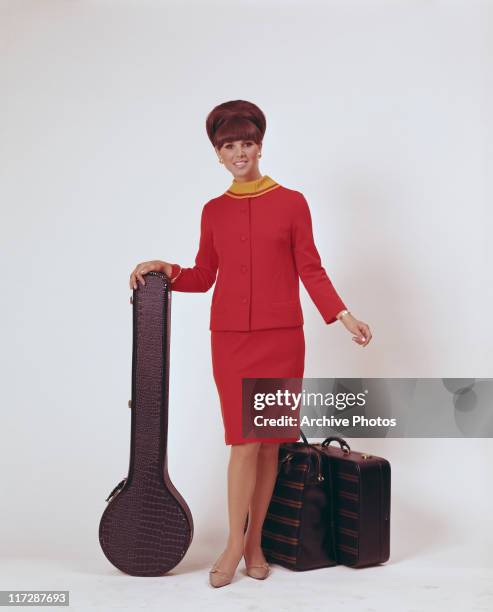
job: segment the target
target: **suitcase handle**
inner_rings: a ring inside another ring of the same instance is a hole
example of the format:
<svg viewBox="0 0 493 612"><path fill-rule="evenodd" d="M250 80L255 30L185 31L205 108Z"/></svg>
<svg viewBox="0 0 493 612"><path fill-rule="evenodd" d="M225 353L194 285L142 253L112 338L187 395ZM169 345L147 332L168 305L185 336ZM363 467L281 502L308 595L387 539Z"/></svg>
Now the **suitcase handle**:
<svg viewBox="0 0 493 612"><path fill-rule="evenodd" d="M329 446L332 441L335 440L340 444L341 450L348 455L351 451L349 444L343 438L336 436L330 436L322 442L321 446L325 447ZM309 446L309 443L305 435L300 428L300 434L304 444Z"/></svg>
<svg viewBox="0 0 493 612"><path fill-rule="evenodd" d="M348 454L352 451L351 450L349 445L343 438L335 436L331 436L327 438L322 442L322 446L325 447L329 446L332 441L334 440L338 442L343 452Z"/></svg>

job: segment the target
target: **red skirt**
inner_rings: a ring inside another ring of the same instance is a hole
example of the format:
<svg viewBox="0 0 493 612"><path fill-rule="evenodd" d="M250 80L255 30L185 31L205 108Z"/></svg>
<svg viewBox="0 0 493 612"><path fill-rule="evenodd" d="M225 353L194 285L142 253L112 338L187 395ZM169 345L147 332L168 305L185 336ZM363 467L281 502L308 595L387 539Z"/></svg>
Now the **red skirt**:
<svg viewBox="0 0 493 612"><path fill-rule="evenodd" d="M303 326L247 331L211 331L211 344L213 375L219 395L226 445L253 442L267 442L276 443L297 441L299 437L255 438L251 437L245 438L242 432L242 378L302 378L304 373L305 343Z"/></svg>

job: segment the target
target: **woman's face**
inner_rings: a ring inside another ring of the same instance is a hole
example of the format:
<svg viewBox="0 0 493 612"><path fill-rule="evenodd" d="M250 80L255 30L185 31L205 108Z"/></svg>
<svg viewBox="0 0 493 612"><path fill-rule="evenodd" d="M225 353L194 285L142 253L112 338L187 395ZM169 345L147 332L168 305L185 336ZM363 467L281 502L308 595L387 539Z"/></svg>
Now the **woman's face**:
<svg viewBox="0 0 493 612"><path fill-rule="evenodd" d="M237 141L225 142L221 148L216 150L219 158L222 159L224 166L233 174L234 178L245 181L254 180L259 177L258 160L258 156L261 151L261 146L251 140L235 140Z"/></svg>

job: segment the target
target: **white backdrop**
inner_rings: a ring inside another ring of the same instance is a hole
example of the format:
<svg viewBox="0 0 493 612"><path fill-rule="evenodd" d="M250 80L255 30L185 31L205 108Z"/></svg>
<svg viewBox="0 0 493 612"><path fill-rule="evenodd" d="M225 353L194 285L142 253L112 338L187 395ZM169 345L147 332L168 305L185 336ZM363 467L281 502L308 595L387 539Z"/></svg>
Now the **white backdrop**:
<svg viewBox="0 0 493 612"><path fill-rule="evenodd" d="M1 551L6 564L0 588L70 588L74 609L108 609L110 594L119 606L163 604L163 579L144 582L124 576L108 564L99 547L97 530L107 494L128 470L130 422L131 312L128 276L137 262L158 258L191 267L198 247L200 212L205 202L225 191L232 178L218 162L205 131L205 116L216 104L233 99L251 100L263 109L268 119L260 170L285 186L302 191L310 204L316 243L330 278L354 315L370 325L374 338L367 348L358 347L341 324L326 325L300 283L305 322L307 377L492 377L492 111L492 2L356 1L63 1L4 1L0 2L1 93L0 122L3 277L2 322L2 490ZM393 466L391 561L384 567L357 572L341 567L295 575L281 568L261 586L244 577L225 589L238 609L269 602L282 583L278 604L341 607L395 609L406 587L417 610L470 605L473 592L478 611L491 600L492 533L490 479L493 454L490 439L348 440L354 448L387 457ZM208 591L206 571L222 550L226 535L226 466L229 459L211 367L209 318L212 289L206 294L173 293L172 310L169 466L171 478L190 506L196 523L193 545L175 573L174 595L193 610L196 595L217 608L215 592Z"/></svg>

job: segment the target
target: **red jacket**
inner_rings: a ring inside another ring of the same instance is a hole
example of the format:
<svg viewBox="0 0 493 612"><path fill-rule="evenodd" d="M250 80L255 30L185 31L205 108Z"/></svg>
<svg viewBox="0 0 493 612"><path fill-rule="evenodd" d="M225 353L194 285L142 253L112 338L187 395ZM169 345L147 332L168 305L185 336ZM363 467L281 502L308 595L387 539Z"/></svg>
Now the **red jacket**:
<svg viewBox="0 0 493 612"><path fill-rule="evenodd" d="M313 237L310 211L303 193L283 187L265 174L261 179L241 183L234 180L228 191L206 203L202 209L200 243L193 268L183 268L173 263L171 290L185 292L207 292L218 277L212 297L209 329L245 331L303 325L304 321L299 296L299 276L327 325L336 321L336 315L346 307L334 288L322 265Z"/></svg>

